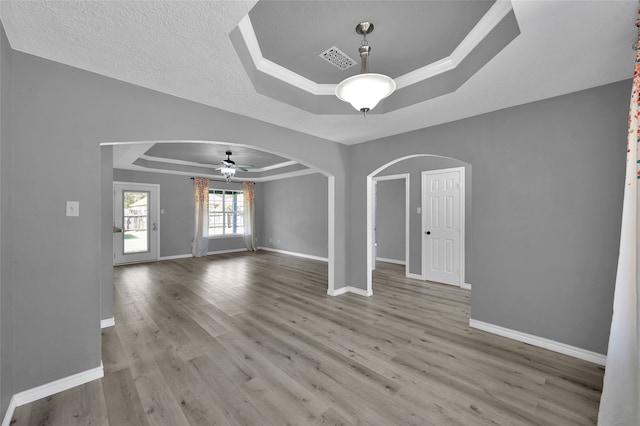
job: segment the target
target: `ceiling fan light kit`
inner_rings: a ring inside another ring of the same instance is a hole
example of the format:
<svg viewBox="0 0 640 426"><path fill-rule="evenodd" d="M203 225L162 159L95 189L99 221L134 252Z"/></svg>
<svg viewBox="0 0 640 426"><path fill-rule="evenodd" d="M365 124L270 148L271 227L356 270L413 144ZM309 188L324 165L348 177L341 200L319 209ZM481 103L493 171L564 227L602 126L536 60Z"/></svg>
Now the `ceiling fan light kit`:
<svg viewBox="0 0 640 426"><path fill-rule="evenodd" d="M232 177L235 176L236 166L235 162L229 158L231 154L232 156L232 151L226 151L227 158L221 162L221 173L225 178L227 183L229 183Z"/></svg>
<svg viewBox="0 0 640 426"><path fill-rule="evenodd" d="M225 177L227 183L229 183L234 176L237 170L240 170L244 172L248 171L248 169L256 167L248 164L237 164L232 160L230 159L230 155L232 155L232 151L226 151L227 159L221 160L221 166L215 170L220 170L222 175Z"/></svg>
<svg viewBox="0 0 640 426"><path fill-rule="evenodd" d="M227 183L230 182L231 178L235 175L235 168L231 167L222 167L221 170L222 175L225 177Z"/></svg>
<svg viewBox="0 0 640 426"><path fill-rule="evenodd" d="M373 24L369 22L361 22L356 27L356 33L363 35L363 40L359 49L361 61L361 74L350 77L344 80L337 85L335 93L340 100L350 103L355 109L362 112L366 119L366 113L375 107L380 101L393 93L396 87L395 81L391 78L382 74L368 73L368 59L371 48L366 39L366 35L372 32L374 28Z"/></svg>

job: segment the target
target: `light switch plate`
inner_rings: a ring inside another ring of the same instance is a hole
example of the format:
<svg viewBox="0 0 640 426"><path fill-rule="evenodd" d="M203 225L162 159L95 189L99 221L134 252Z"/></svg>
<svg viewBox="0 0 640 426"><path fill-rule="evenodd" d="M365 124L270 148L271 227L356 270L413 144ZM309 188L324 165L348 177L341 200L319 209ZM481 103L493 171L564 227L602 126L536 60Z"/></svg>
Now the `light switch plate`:
<svg viewBox="0 0 640 426"><path fill-rule="evenodd" d="M421 214L421 207L417 207L417 214Z"/></svg>
<svg viewBox="0 0 640 426"><path fill-rule="evenodd" d="M66 216L79 216L79 201L67 201L66 204Z"/></svg>

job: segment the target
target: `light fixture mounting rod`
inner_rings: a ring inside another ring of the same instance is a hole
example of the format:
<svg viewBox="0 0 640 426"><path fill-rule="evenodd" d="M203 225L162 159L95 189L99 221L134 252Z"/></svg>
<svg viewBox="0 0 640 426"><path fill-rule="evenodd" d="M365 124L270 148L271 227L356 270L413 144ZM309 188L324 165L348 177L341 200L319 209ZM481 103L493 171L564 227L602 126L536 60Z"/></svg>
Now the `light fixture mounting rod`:
<svg viewBox="0 0 640 426"><path fill-rule="evenodd" d="M361 74L364 74L368 72L368 63L369 53L371 49L369 45L362 45L359 49L360 56L361 60Z"/></svg>
<svg viewBox="0 0 640 426"><path fill-rule="evenodd" d="M361 74L364 74L368 72L368 60L371 49L366 39L366 35L372 33L375 26L370 22L364 21L359 23L356 27L356 33L363 35L363 40L359 48L359 52L361 60Z"/></svg>

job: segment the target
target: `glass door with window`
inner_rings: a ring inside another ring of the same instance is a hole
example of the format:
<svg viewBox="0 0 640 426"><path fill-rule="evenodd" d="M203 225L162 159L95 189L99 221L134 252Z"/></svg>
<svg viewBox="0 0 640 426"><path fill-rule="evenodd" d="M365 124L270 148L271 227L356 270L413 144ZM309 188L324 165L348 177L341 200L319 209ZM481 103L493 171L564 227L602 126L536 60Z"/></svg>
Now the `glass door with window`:
<svg viewBox="0 0 640 426"><path fill-rule="evenodd" d="M158 260L158 197L159 189L158 185L114 182L114 264L120 264Z"/></svg>

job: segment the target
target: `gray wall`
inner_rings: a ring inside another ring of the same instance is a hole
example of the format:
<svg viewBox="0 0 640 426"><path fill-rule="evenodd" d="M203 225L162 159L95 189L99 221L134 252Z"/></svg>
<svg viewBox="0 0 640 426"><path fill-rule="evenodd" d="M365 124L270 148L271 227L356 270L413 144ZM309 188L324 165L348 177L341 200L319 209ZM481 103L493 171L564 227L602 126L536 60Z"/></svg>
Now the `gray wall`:
<svg viewBox="0 0 640 426"><path fill-rule="evenodd" d="M365 177L390 161L389 146L393 146L396 159L413 154L433 154L459 159L473 166L473 197L471 254L469 261L473 269L471 315L475 319L601 353L606 353L612 309L612 302L618 251L624 176L628 105L630 82L624 81L588 90L495 112L459 121L352 146L349 195L350 203L349 238L352 242L349 253L351 283L363 288L366 277L366 225L362 219L366 213Z"/></svg>
<svg viewBox="0 0 640 426"><path fill-rule="evenodd" d="M100 227L101 231L100 238L101 263L100 270L100 292L101 320L113 318L113 206L113 148L110 146L103 146L100 150L100 189L101 193L100 202Z"/></svg>
<svg viewBox="0 0 640 426"><path fill-rule="evenodd" d="M396 179L392 180L384 180L377 182L376 195L375 219L377 250L377 258L383 258L405 262L406 220L406 198L405 179Z"/></svg>
<svg viewBox="0 0 640 426"><path fill-rule="evenodd" d="M473 265L469 260L471 256L472 226L471 222L472 214L472 169L470 165L456 159L432 156L422 156L403 160L381 171L375 176L386 176L404 173L410 173L410 211L409 218L410 222L409 239L409 272L418 275L422 275L422 230L421 215L417 213L417 208L421 207L422 191L421 172L426 171L457 167L465 167L465 283L473 283Z"/></svg>
<svg viewBox="0 0 640 426"><path fill-rule="evenodd" d="M13 334L13 393L32 388L100 365L101 269L101 208L100 143L124 141L179 140L210 140L251 145L298 160L335 176L336 232L336 288L344 287L346 280L346 172L340 158L348 158L348 147L248 118L201 105L18 52L11 51L11 136L10 140L12 181L8 192L1 193L3 202L11 201L6 218L14 235L19 235L2 254L3 264L12 264L13 314L9 324ZM66 200L80 201L80 216L71 218L63 215ZM39 251L47 255L33 256L33 240L38 240ZM2 168L3 185L8 171Z"/></svg>
<svg viewBox="0 0 640 426"><path fill-rule="evenodd" d="M258 228L258 242L259 246L326 258L328 254L328 208L327 203L328 189L326 176L318 173L256 184L256 221Z"/></svg>
<svg viewBox="0 0 640 426"><path fill-rule="evenodd" d="M0 195L0 335L0 418L3 418L11 398L15 392L14 379L14 357L13 352L14 344L13 309L14 301L13 297L10 256L12 232L9 220L11 170L12 170L10 133L11 117L11 51L3 27L0 27Z"/></svg>
<svg viewBox="0 0 640 426"><path fill-rule="evenodd" d="M366 176L389 161L390 146L397 158L413 154L434 154L459 159L473 166L473 195L471 263L473 269L472 318L602 353L606 353L620 228L628 104L630 83L623 82L348 147L17 52L10 52L3 35L1 46L0 105L1 264L0 367L3 412L11 395L100 365L101 187L99 143L114 141L211 140L253 145L312 165L335 176L336 289L348 285L364 288L366 281ZM64 217L65 200L80 200L80 217ZM33 256L33 240L45 255Z"/></svg>
<svg viewBox="0 0 640 426"><path fill-rule="evenodd" d="M160 256L164 257L191 254L192 250L191 246L194 233L194 199L193 180L187 176L117 169L114 169L113 181L156 184L160 185L160 209L165 211L160 217ZM242 237L234 237L230 238L210 238L208 252L247 248ZM210 181L210 189L242 189L242 184Z"/></svg>

